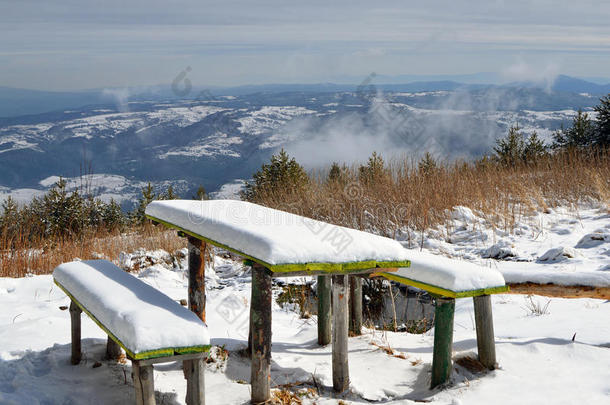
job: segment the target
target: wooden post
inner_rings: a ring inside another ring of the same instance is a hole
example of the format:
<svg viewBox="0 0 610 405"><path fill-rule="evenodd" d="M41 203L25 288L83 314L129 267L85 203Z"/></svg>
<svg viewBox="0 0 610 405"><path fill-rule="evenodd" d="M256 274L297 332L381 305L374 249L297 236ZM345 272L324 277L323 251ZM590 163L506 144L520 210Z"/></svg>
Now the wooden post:
<svg viewBox="0 0 610 405"><path fill-rule="evenodd" d="M189 309L205 322L206 318L205 311L206 298L205 291L205 257L206 243L196 238L188 236L188 270L189 274L188 293L188 301Z"/></svg>
<svg viewBox="0 0 610 405"><path fill-rule="evenodd" d="M81 316L82 310L72 301L71 301L69 309L71 320L71 364L75 365L80 363L81 357Z"/></svg>
<svg viewBox="0 0 610 405"><path fill-rule="evenodd" d="M271 336L272 332L271 328L272 306L272 283L271 272L267 269L259 264L252 265L252 289L250 314L251 338L252 342L251 351L251 400L253 404L257 404L264 403L270 400L270 375L271 353Z"/></svg>
<svg viewBox="0 0 610 405"><path fill-rule="evenodd" d="M332 360L333 388L335 392L344 392L349 386L348 346L348 325L349 301L348 275L332 275L332 301L333 310L332 345Z"/></svg>
<svg viewBox="0 0 610 405"><path fill-rule="evenodd" d="M362 325L362 278L358 276L349 276L350 290L350 295L349 299L350 307L350 318L349 331L352 336L357 336L361 335Z"/></svg>
<svg viewBox="0 0 610 405"><path fill-rule="evenodd" d="M491 300L490 295L482 295L480 296L473 297L474 303L475 320L476 326L477 342L479 361L486 367L491 370L497 368L494 334Z"/></svg>
<svg viewBox="0 0 610 405"><path fill-rule="evenodd" d="M431 389L448 381L451 373L452 364L451 360L452 352L453 325L455 306L455 299L441 297L436 298L435 319L434 344L433 353L432 372Z"/></svg>
<svg viewBox="0 0 610 405"><path fill-rule="evenodd" d="M108 336L107 341L106 354L105 358L109 360L115 360L119 359L122 352L120 345L113 340L110 336Z"/></svg>
<svg viewBox="0 0 610 405"><path fill-rule="evenodd" d="M318 300L317 304L318 308L318 345L328 345L331 341L331 275L326 276L322 275L317 277L317 296Z"/></svg>
<svg viewBox="0 0 610 405"><path fill-rule="evenodd" d="M133 377L135 390L136 401L136 405L155 405L154 386L154 373L152 365L140 365L139 362L134 360L132 364Z"/></svg>
<svg viewBox="0 0 610 405"><path fill-rule="evenodd" d="M186 405L205 405L205 377L204 373L205 367L205 362L203 358L200 359L188 360L183 361L183 369L187 382Z"/></svg>

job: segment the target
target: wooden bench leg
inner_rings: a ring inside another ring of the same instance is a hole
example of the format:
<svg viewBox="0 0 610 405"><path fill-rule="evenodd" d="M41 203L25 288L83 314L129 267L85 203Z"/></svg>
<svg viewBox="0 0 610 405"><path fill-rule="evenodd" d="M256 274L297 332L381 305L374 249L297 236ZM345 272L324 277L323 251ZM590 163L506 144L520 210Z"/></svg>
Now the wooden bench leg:
<svg viewBox="0 0 610 405"><path fill-rule="evenodd" d="M362 278L358 276L349 276L350 290L350 295L349 299L350 307L350 318L349 331L353 337L361 335L362 329L362 292Z"/></svg>
<svg viewBox="0 0 610 405"><path fill-rule="evenodd" d="M271 353L271 342L272 294L272 279L270 271L261 265L255 264L252 268L252 290L250 315L251 335L252 344L251 349L251 399L252 403L257 404L264 403L270 400L270 375Z"/></svg>
<svg viewBox="0 0 610 405"><path fill-rule="evenodd" d="M109 360L116 360L120 358L121 354L121 349L120 345L113 340L110 336L108 336L107 341L106 354L105 358Z"/></svg>
<svg viewBox="0 0 610 405"><path fill-rule="evenodd" d="M335 392L342 392L349 388L348 344L348 330L349 318L348 320L349 307L348 303L349 299L348 275L332 275L332 304L333 310L332 345L332 362L333 388Z"/></svg>
<svg viewBox="0 0 610 405"><path fill-rule="evenodd" d="M133 378L134 382L136 401L136 405L155 405L154 386L154 373L152 365L140 365L138 361L132 361Z"/></svg>
<svg viewBox="0 0 610 405"><path fill-rule="evenodd" d="M82 311L72 300L69 309L71 320L71 364L75 365L80 363L81 357L81 315Z"/></svg>
<svg viewBox="0 0 610 405"><path fill-rule="evenodd" d="M489 295L480 295L482 296L473 297L474 303L475 320L476 326L477 342L479 361L486 367L491 370L497 368L494 334L491 298Z"/></svg>
<svg viewBox="0 0 610 405"><path fill-rule="evenodd" d="M192 360L187 360L183 361L183 369L187 382L186 405L205 405L205 363L204 359L196 359Z"/></svg>
<svg viewBox="0 0 610 405"><path fill-rule="evenodd" d="M433 355L432 370L431 389L448 381L451 373L452 363L451 359L452 353L453 328L455 305L455 299L451 298L436 298L434 342Z"/></svg>
<svg viewBox="0 0 610 405"><path fill-rule="evenodd" d="M319 275L321 276L317 276L317 296L318 300L317 304L318 308L318 345L328 345L331 341L331 276Z"/></svg>
<svg viewBox="0 0 610 405"><path fill-rule="evenodd" d="M206 243L196 238L188 236L188 301L189 309L197 315L202 321L206 322L205 307L206 303L205 288L205 257Z"/></svg>

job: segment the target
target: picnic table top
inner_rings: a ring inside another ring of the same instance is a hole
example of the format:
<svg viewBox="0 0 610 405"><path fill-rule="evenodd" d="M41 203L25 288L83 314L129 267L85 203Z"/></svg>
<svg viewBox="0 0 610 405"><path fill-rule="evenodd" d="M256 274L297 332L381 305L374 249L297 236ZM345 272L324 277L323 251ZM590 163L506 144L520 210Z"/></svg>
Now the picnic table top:
<svg viewBox="0 0 610 405"><path fill-rule="evenodd" d="M146 209L146 216L152 220L182 231L189 235L234 252L258 263L276 272L313 271L326 271L330 273L338 273L379 268L409 267L409 252L398 242L392 239L349 228L334 225L278 210L243 201L231 200L165 200L151 202Z"/></svg>

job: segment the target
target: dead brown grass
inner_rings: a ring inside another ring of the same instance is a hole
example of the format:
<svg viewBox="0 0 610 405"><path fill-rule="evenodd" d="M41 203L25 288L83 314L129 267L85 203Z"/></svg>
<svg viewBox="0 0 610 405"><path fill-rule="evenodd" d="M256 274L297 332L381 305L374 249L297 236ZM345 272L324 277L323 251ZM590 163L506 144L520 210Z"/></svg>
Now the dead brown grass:
<svg viewBox="0 0 610 405"><path fill-rule="evenodd" d="M494 227L510 232L518 221L524 216L556 206L569 206L577 209L583 204L594 202L606 204L610 201L610 151L603 150L595 152L581 152L573 151L554 154L540 159L533 164L510 167L487 161L441 164L439 168L428 173L422 172L414 161L407 159L390 162L374 181L361 181L357 167L348 168L342 180L329 182L326 178L326 173L316 173L306 193L289 195L280 192L258 196L254 202L344 226L366 230L392 237L400 230L411 232L421 232L436 224L448 224L451 208L461 205L479 211Z"/></svg>
<svg viewBox="0 0 610 405"><path fill-rule="evenodd" d="M68 238L53 240L30 240L19 235L0 235L0 277L22 277L28 274L43 274L50 273L58 264L78 258L83 260L105 258L111 260L116 260L121 252L132 252L140 248L149 250L162 249L172 252L185 246L185 241L177 236L176 232L147 224L132 229L127 232L107 232L99 229L93 232L89 232L75 238Z"/></svg>

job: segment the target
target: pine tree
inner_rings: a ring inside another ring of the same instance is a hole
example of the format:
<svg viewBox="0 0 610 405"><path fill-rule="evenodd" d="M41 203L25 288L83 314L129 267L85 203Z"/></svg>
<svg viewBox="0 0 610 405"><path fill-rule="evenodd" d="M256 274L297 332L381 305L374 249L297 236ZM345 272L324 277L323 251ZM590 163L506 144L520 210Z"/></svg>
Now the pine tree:
<svg viewBox="0 0 610 405"><path fill-rule="evenodd" d="M201 200L199 201L207 200L208 198L206 191L203 185L200 185L197 190L196 195L191 199L196 200Z"/></svg>
<svg viewBox="0 0 610 405"><path fill-rule="evenodd" d="M386 180L388 175L388 171L385 167L384 161L381 155L377 154L377 152L373 152L366 165L359 166L359 179L362 183L370 185L375 184L382 182Z"/></svg>
<svg viewBox="0 0 610 405"><path fill-rule="evenodd" d="M156 197L153 187L149 181L146 187L142 188L142 195L139 200L136 209L131 213L132 221L136 224L142 224L146 221L145 210L148 204L153 201Z"/></svg>
<svg viewBox="0 0 610 405"><path fill-rule="evenodd" d="M532 163L539 159L547 154L547 148L543 141L539 137L535 131L530 135L525 143L522 159L525 163Z"/></svg>
<svg viewBox="0 0 610 405"><path fill-rule="evenodd" d="M8 230L17 228L19 220L19 208L17 204L10 195L2 202L1 208L0 223L0 228Z"/></svg>
<svg viewBox="0 0 610 405"><path fill-rule="evenodd" d="M600 99L600 105L593 107L597 114L597 121L595 129L595 144L599 146L606 147L610 147L610 93L608 95Z"/></svg>
<svg viewBox="0 0 610 405"><path fill-rule="evenodd" d="M333 162L330 169L326 180L327 184L332 184L345 185L348 181L349 176L348 174L348 170L346 165L340 166L337 162Z"/></svg>
<svg viewBox="0 0 610 405"><path fill-rule="evenodd" d="M520 132L520 127L517 125L511 127L506 137L496 140L496 145L493 149L495 153L495 159L504 165L510 166L514 166L521 162L524 155L525 147L525 142L523 133Z"/></svg>
<svg viewBox="0 0 610 405"><path fill-rule="evenodd" d="M587 113L583 113L581 109L579 109L576 116L573 119L572 126L567 129L562 128L553 134L553 143L552 147L555 149L581 147L588 147L594 145L596 136L595 128Z"/></svg>
<svg viewBox="0 0 610 405"><path fill-rule="evenodd" d="M437 171L438 165L436 161L432 155L427 151L423 158L419 161L418 165L418 169L420 173L424 175L428 175L433 173Z"/></svg>
<svg viewBox="0 0 610 405"><path fill-rule="evenodd" d="M245 189L241 194L242 199L249 201L256 201L264 197L280 193L285 195L296 194L304 192L309 183L309 178L304 168L292 158L282 149L277 155L273 155L269 164L263 164L260 170L253 175L253 181L246 183Z"/></svg>
<svg viewBox="0 0 610 405"><path fill-rule="evenodd" d="M174 193L173 186L170 184L168 187L167 191L161 196L159 196L159 199L168 200L173 200L178 199L178 195Z"/></svg>

